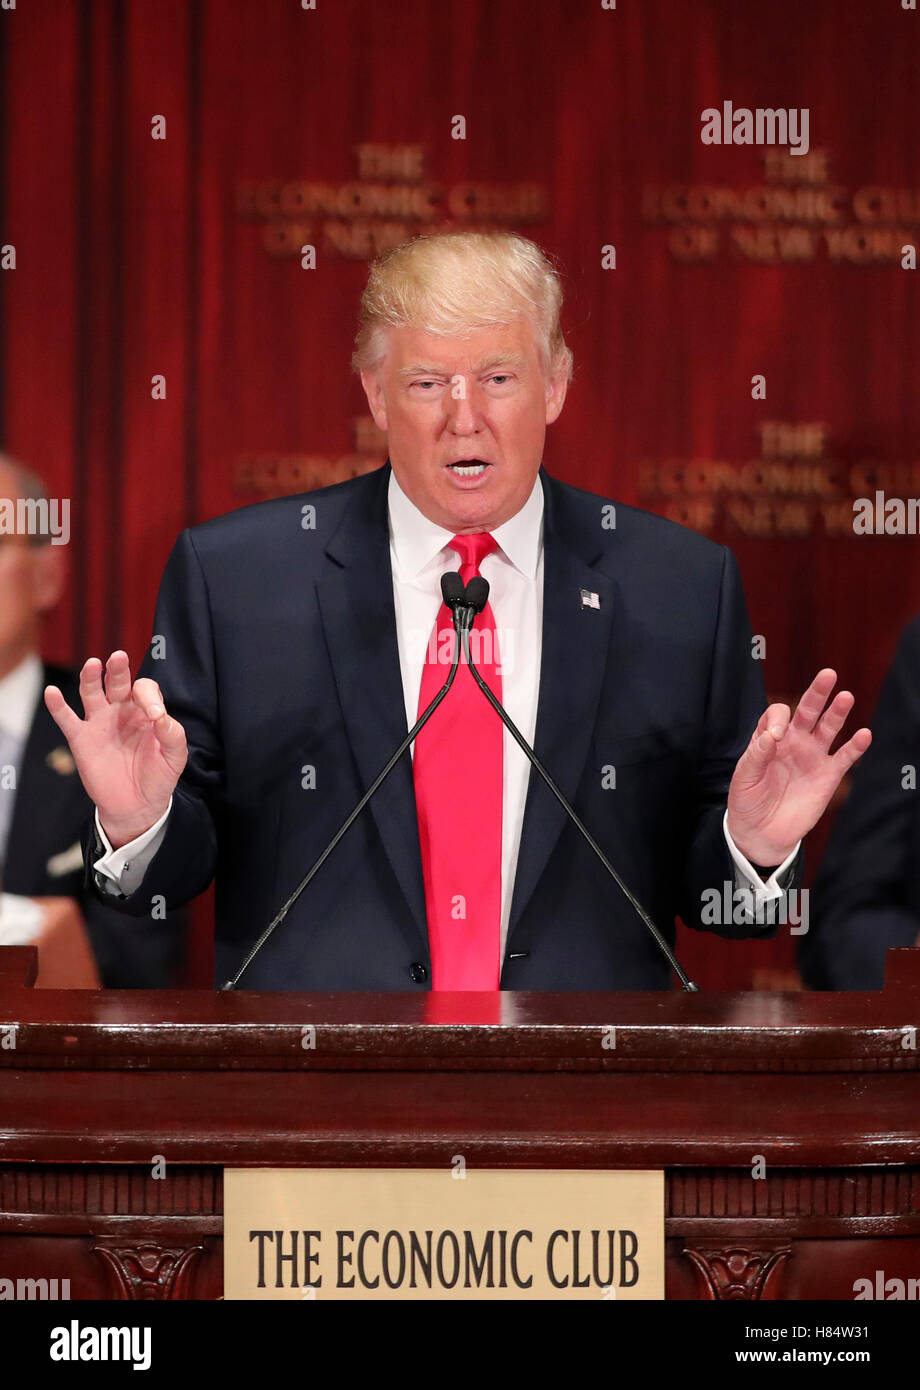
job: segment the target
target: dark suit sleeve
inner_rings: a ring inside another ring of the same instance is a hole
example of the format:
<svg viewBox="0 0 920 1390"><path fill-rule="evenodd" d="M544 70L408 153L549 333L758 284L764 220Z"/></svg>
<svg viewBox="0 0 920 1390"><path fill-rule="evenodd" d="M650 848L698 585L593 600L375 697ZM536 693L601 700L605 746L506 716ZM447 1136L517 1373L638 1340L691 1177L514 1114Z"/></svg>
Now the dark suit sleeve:
<svg viewBox="0 0 920 1390"><path fill-rule="evenodd" d="M854 769L848 798L837 818L812 895L813 931L800 942L799 961L805 983L811 988L864 990L882 988L886 950L893 946L913 946L920 932L920 790L915 789L917 768L920 763L920 620L914 620L903 634L872 721L873 743Z"/></svg>
<svg viewBox="0 0 920 1390"><path fill-rule="evenodd" d="M224 781L223 757L219 729L217 684L210 601L206 580L189 530L180 535L166 564L157 602L153 642L138 674L158 681L169 713L185 727L190 760L175 791L164 840L135 892L121 899L104 895L94 883L98 898L107 905L138 916L150 914L153 897L162 897L168 910L180 906L206 889L214 874L217 850L216 824L222 813ZM88 875L94 878L90 861L99 855L91 827L85 842Z"/></svg>
<svg viewBox="0 0 920 1390"><path fill-rule="evenodd" d="M82 904L86 928L104 988L154 989L175 985L183 959L188 914L182 909L167 913L164 919L155 921L127 920L125 915L84 896Z"/></svg>
<svg viewBox="0 0 920 1390"><path fill-rule="evenodd" d="M737 564L729 549L724 549L718 608L713 635L709 684L703 724L703 745L698 759L695 802L689 809L691 827L682 885L680 916L688 926L732 938L757 937L773 937L785 915L781 904L761 923L712 922L703 918L704 892L715 890L720 896L735 891L735 866L724 836L723 821L731 776L767 703L761 661L754 657L751 628ZM788 890L798 885L801 877L801 854L787 873L782 886Z"/></svg>

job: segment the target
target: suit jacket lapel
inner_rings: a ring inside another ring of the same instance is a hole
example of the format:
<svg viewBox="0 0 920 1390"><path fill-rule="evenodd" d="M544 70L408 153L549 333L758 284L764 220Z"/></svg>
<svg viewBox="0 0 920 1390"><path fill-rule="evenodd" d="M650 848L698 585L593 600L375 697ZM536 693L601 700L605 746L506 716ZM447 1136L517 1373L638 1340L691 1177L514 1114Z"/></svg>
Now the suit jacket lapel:
<svg viewBox="0 0 920 1390"><path fill-rule="evenodd" d="M544 492L544 584L541 671L534 747L538 757L571 803L574 799L591 743L610 642L616 591L615 582L591 566L602 553L600 499L598 503L598 543L585 545L584 517L579 525L561 488L541 469ZM539 880L568 817L535 770L531 769L509 923L508 942ZM599 608L584 605L581 590L598 596Z"/></svg>
<svg viewBox="0 0 920 1390"><path fill-rule="evenodd" d="M357 763L363 788L369 787L407 731L397 640L389 541L387 499L390 469L389 464L368 477L366 486L356 491L353 503L325 550L332 563L330 575L316 583L320 609L346 730ZM427 924L411 762L408 749L363 814L372 814L389 859L409 905L422 941L427 944Z"/></svg>
<svg viewBox="0 0 920 1390"><path fill-rule="evenodd" d="M23 753L5 857L4 885L11 891L19 891L16 886L43 881L47 872L46 856L53 852L57 837L53 826L65 819L74 798L80 799L81 788L75 766L64 739L40 698ZM43 681L61 684L61 673L44 668ZM65 694L73 705L75 693L65 685ZM60 851L70 847L65 844L59 844Z"/></svg>
<svg viewBox="0 0 920 1390"><path fill-rule="evenodd" d="M326 548L333 571L316 585L321 613L347 734L365 787L370 785L407 730L398 652L389 547L387 497L390 469L387 465L369 478ZM574 799L591 743L610 642L616 592L615 582L592 566L603 551L598 511L598 544L585 546L584 517L576 517L562 489L541 470L545 498L543 632L535 750L567 798ZM427 943L427 924L411 762L408 751L369 805L386 851L409 905L422 942ZM531 770L510 917L509 940L557 842L566 818L563 810L535 772ZM599 609L583 606L581 590L598 595Z"/></svg>

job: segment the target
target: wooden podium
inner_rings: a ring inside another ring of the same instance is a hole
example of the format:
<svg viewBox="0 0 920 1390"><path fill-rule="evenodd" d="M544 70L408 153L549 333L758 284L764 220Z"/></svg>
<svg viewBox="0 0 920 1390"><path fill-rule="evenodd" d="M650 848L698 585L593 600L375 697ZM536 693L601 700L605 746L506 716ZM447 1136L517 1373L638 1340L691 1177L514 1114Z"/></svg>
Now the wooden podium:
<svg viewBox="0 0 920 1390"><path fill-rule="evenodd" d="M846 994L521 994L489 995L36 991L34 948L0 949L0 1278L69 1279L71 1299L215 1299L222 1294L222 1167L227 1166L447 1166L461 1152L469 1165L552 1168L663 1168L666 1173L666 1286L669 1299L853 1299L856 1279L920 1278L920 950L892 950L884 991Z"/></svg>

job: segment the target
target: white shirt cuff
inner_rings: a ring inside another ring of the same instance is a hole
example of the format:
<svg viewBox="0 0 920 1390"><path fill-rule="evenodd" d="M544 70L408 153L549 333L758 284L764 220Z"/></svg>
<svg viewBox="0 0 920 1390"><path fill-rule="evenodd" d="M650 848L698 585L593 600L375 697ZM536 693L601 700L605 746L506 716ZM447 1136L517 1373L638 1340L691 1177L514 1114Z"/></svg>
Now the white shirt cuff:
<svg viewBox="0 0 920 1390"><path fill-rule="evenodd" d="M148 867L165 837L165 827L173 802L171 797L167 809L154 825L133 840L118 849L113 849L100 823L98 808L95 812L95 827L106 852L92 864L99 883L99 876L111 883L121 896L129 896L141 883ZM100 884L106 891L110 891L106 885Z"/></svg>
<svg viewBox="0 0 920 1390"><path fill-rule="evenodd" d="M726 842L734 863L736 887L753 888L755 909L765 902L782 897L785 891L776 880L789 869L798 854L801 844L801 840L783 862L773 872L767 880L763 880L750 862L735 844L728 830L726 809L723 819L723 830Z"/></svg>

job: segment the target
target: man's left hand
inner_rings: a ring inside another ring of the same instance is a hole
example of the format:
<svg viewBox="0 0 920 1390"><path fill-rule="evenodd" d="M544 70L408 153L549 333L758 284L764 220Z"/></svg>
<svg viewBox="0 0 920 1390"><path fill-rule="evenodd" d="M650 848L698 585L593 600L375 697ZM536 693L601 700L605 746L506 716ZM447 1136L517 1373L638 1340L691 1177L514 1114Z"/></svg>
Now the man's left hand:
<svg viewBox="0 0 920 1390"><path fill-rule="evenodd" d="M869 728L861 728L833 754L829 750L856 701L851 692L841 691L827 704L838 677L832 668L820 671L802 697L793 716L787 704L769 705L759 720L749 745L735 767L728 795L728 830L736 846L754 865L780 865L818 821L846 772L870 746L872 736Z"/></svg>

